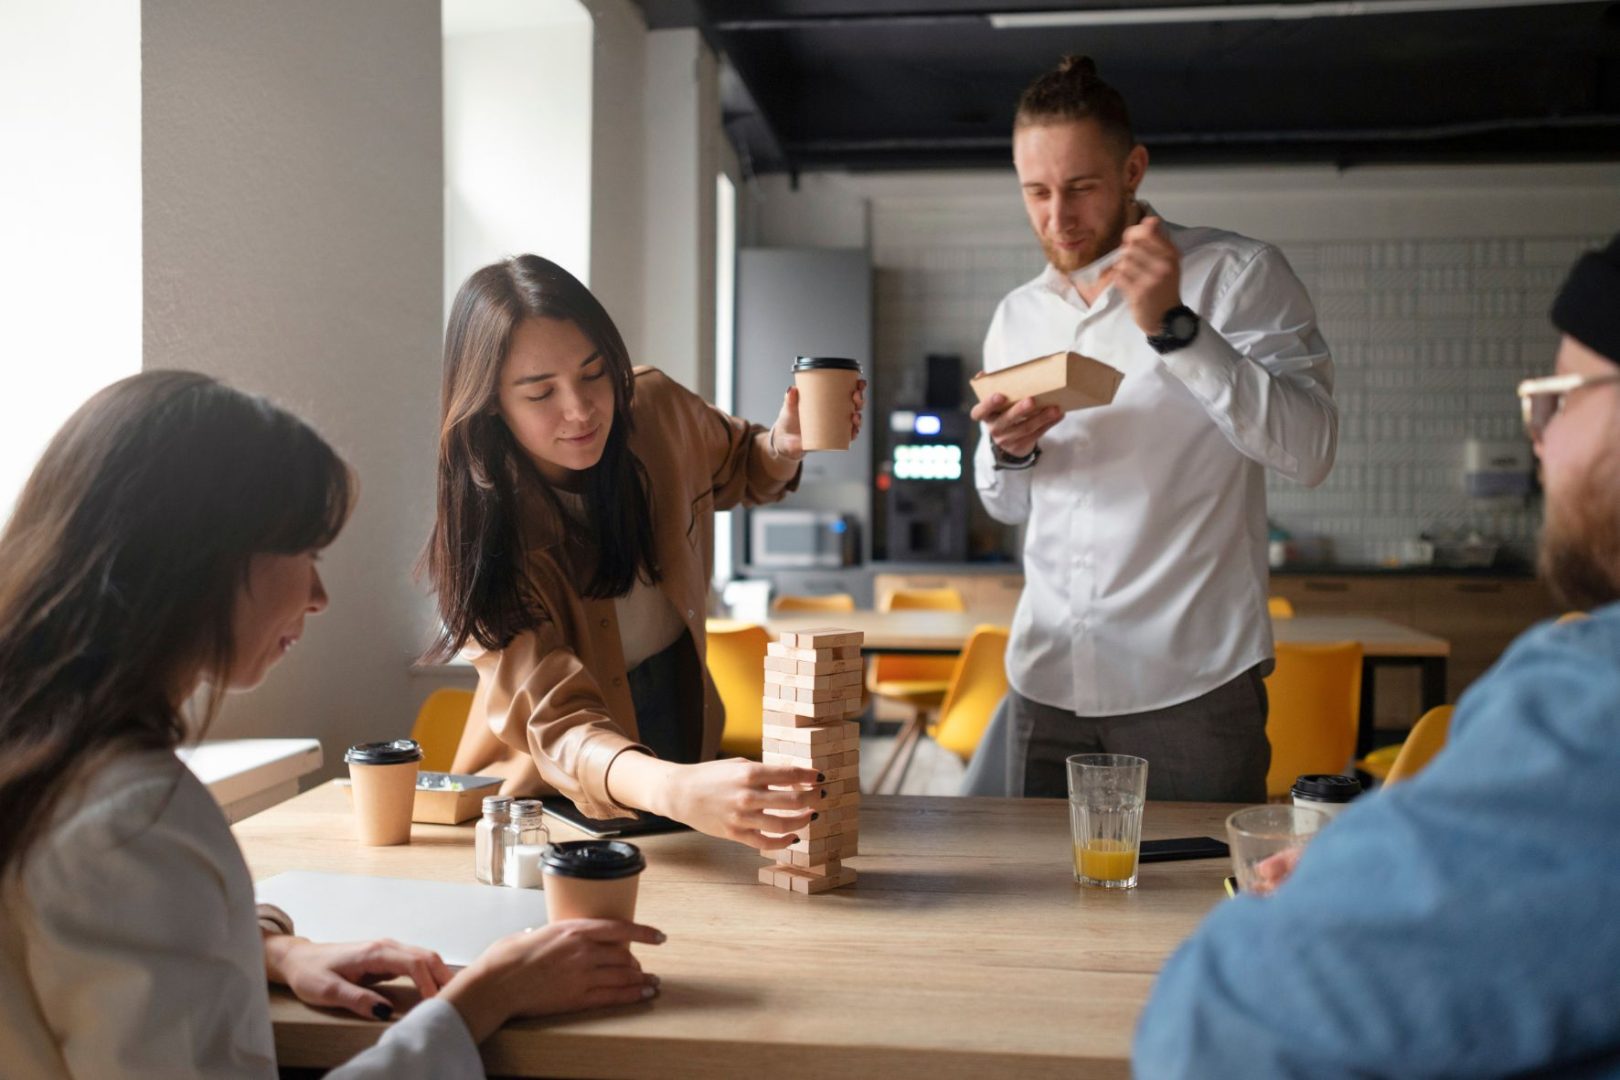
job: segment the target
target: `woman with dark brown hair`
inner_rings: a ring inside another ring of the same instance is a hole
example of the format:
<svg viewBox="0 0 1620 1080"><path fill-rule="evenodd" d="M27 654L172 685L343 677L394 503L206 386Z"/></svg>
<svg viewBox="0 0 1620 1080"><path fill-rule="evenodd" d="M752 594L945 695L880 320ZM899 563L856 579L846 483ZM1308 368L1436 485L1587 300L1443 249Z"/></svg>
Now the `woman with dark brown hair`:
<svg viewBox="0 0 1620 1080"><path fill-rule="evenodd" d="M430 656L445 659L469 645L480 683L453 769L504 775L509 793L560 791L593 818L614 818L644 809L764 850L789 846L796 838L778 835L809 823L821 798L815 770L716 759L725 714L705 665L705 623L715 511L776 501L797 486L802 450L796 390L789 390L771 429L728 416L651 367L632 367L624 342L604 308L576 278L542 257L524 255L480 269L458 291L447 328L438 465L438 516L425 559L445 628ZM865 383L851 397L850 430L859 433Z"/></svg>
<svg viewBox="0 0 1620 1080"><path fill-rule="evenodd" d="M391 1008L369 981L408 975L427 998L368 1050L331 1076L456 1077L483 1075L475 1045L510 1017L643 1000L657 985L628 952L628 942L662 940L651 928L606 921L563 922L503 939L454 978L436 954L389 941L321 946L295 936L284 912L254 908L252 880L220 809L172 750L211 721L226 691L256 686L328 601L315 562L349 515L354 486L347 466L309 426L275 406L195 373L154 370L113 384L80 408L48 445L0 537L0 960L0 1070L8 1076L277 1076L265 979L286 985L303 1001L387 1020ZM198 698L200 716L187 719L186 701Z"/></svg>

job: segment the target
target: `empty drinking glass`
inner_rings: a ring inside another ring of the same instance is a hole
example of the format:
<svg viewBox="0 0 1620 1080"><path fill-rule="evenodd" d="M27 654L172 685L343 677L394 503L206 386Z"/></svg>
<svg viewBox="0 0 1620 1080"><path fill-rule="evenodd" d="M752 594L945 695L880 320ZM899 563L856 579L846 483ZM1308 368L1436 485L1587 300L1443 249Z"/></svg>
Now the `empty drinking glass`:
<svg viewBox="0 0 1620 1080"><path fill-rule="evenodd" d="M1075 879L1082 884L1111 889L1133 888L1137 882L1137 865L1148 762L1140 757L1106 754L1084 754L1067 757Z"/></svg>
<svg viewBox="0 0 1620 1080"><path fill-rule="evenodd" d="M1291 870L1291 865L1273 864L1273 872L1268 873L1259 869L1267 860L1284 852L1303 847L1330 819L1328 815L1316 809L1286 805L1268 805L1252 807L1234 812L1227 818L1227 829L1234 872L1241 890L1263 895L1269 893Z"/></svg>

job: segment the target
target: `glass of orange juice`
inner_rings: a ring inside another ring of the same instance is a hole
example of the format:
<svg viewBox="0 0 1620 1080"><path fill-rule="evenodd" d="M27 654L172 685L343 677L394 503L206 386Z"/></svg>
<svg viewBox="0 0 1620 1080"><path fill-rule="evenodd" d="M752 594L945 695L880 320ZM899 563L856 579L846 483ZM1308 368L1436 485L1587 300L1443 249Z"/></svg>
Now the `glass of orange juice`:
<svg viewBox="0 0 1620 1080"><path fill-rule="evenodd" d="M1137 885L1137 863L1148 766L1146 759L1127 755L1085 754L1067 757L1075 880L1081 884L1110 889L1127 889Z"/></svg>

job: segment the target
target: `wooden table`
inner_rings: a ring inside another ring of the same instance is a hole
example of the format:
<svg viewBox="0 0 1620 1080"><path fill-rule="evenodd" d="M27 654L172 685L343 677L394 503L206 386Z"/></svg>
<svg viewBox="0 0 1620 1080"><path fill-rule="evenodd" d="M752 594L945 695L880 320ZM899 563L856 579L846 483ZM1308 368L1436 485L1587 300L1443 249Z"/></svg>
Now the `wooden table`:
<svg viewBox="0 0 1620 1080"><path fill-rule="evenodd" d="M1421 670L1423 711L1445 703L1448 641L1391 621L1371 616L1300 616L1272 620L1273 638L1280 643L1318 643L1357 641L1364 652L1361 706L1358 726L1357 757L1371 751L1374 735L1376 676L1380 667L1416 666ZM822 626L845 627L865 633L864 651L924 654L959 652L976 626L991 620L980 614L944 611L917 611L883 612L863 610L841 613L772 613L765 626L772 635Z"/></svg>
<svg viewBox="0 0 1620 1080"><path fill-rule="evenodd" d="M176 749L176 753L208 788L230 821L237 821L297 795L300 778L320 768L323 761L322 743L312 738L210 740Z"/></svg>
<svg viewBox="0 0 1620 1080"><path fill-rule="evenodd" d="M1148 864L1134 891L1102 891L1073 883L1067 808L1063 801L869 797L863 805L858 884L813 898L756 884L761 859L748 848L692 833L641 838L648 860L637 916L669 934L666 945L637 951L663 981L661 997L646 1005L508 1025L484 1047L491 1073L569 1077L874 1076L944 1080L959 1077L1125 1077L1136 1018L1165 959L1222 896L1225 860ZM234 826L255 878L297 869L472 882L472 827L416 826L411 847L365 848L351 840L350 814L339 789L329 783ZM285 1067L330 1067L376 1039L380 1025L305 1007L283 992L274 992L271 1006L278 1056ZM1229 805L1148 804L1143 836L1221 835ZM554 839L574 839L572 830L553 823Z"/></svg>

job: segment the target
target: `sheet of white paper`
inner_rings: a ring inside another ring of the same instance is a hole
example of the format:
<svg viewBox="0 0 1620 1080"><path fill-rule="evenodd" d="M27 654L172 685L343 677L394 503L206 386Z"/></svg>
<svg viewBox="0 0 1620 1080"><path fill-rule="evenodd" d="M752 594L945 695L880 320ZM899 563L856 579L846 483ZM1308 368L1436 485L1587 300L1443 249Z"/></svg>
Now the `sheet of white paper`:
<svg viewBox="0 0 1620 1080"><path fill-rule="evenodd" d="M451 966L466 966L495 940L517 931L546 924L544 891L483 885L291 870L256 883L257 902L276 905L292 917L297 934L317 942L359 941L385 937L434 950ZM469 877L472 869L469 849Z"/></svg>

